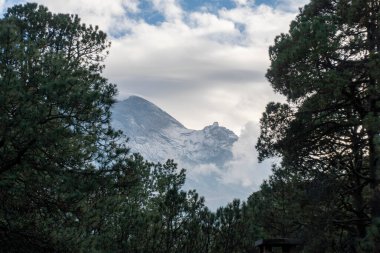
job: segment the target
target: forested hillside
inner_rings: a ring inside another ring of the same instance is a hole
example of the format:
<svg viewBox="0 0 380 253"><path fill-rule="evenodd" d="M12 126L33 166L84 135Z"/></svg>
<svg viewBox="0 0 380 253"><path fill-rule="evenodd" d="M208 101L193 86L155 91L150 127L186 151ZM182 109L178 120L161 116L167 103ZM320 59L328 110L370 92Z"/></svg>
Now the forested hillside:
<svg viewBox="0 0 380 253"><path fill-rule="evenodd" d="M287 237L300 239L304 242L302 252L380 252L380 90L380 24L380 2L372 0L314 0L301 10L296 19L291 23L289 33L279 35L269 50L272 63L266 75L274 90L287 97L287 103L269 103L261 119L261 132L257 145L260 160L280 156L282 163L273 166L273 175L245 201L236 200L212 213L204 204L204 199L194 190L185 192L182 187L186 179L185 170L177 168L175 161L169 160L163 164L149 162L139 155L129 153L127 137L111 128L111 107L117 93L116 86L103 77L104 62L110 43L106 35L95 26L82 24L78 15L53 14L45 7L34 4L16 5L8 10L0 22L0 252L136 252L189 253L246 253L257 252L254 243L257 239Z"/></svg>

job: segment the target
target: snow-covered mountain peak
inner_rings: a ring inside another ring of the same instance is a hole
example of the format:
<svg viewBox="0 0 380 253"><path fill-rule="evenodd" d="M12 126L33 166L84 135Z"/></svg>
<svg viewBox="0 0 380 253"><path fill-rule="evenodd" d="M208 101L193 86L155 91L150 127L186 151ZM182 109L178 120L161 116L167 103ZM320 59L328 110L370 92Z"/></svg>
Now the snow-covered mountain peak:
<svg viewBox="0 0 380 253"><path fill-rule="evenodd" d="M138 152L146 159L153 162L159 162L164 163L168 159L174 159L179 166L187 169L188 181L188 188L193 188L198 189L201 194L216 200L218 193L216 189L222 187L217 178L210 175L203 178L205 179L191 178L196 174L207 175L208 168L212 167L220 169L233 158L232 146L239 138L230 130L221 126L216 122L200 130L196 130L188 129L167 113L152 103L140 97L134 96L130 96L126 100L116 103L113 108L112 121L113 127L117 129L122 130L129 139L128 145L131 149L131 152Z"/></svg>
<svg viewBox="0 0 380 253"><path fill-rule="evenodd" d="M140 129L134 129L138 132L155 131L161 130L172 127L181 128L185 128L182 124L175 119L164 111L152 103L140 97L136 96L129 96L126 100L119 102L114 105L113 112L113 118L121 122L127 126L131 126L135 128L142 128Z"/></svg>

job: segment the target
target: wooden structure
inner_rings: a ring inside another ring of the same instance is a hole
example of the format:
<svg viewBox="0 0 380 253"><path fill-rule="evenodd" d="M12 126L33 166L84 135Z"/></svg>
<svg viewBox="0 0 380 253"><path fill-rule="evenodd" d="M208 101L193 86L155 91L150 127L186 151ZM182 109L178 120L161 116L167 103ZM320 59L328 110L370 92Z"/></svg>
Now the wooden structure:
<svg viewBox="0 0 380 253"><path fill-rule="evenodd" d="M260 249L260 253L296 253L298 252L297 247L303 243L299 240L295 239L284 238L280 238L278 239L262 239L255 242L255 246L259 248Z"/></svg>

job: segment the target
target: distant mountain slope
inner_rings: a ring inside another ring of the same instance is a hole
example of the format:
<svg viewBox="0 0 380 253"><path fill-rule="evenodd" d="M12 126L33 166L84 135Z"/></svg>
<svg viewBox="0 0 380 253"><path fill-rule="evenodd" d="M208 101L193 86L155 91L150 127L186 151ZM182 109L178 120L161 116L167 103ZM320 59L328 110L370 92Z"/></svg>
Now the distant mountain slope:
<svg viewBox="0 0 380 253"><path fill-rule="evenodd" d="M188 129L171 116L150 102L140 97L132 96L121 102L116 103L113 109L113 126L118 129L122 130L130 140L129 144L133 152L139 152L147 159L153 161L163 162L169 159L174 159L187 165L195 165L212 163L221 166L228 160L232 159L232 154L231 149L233 144L238 138L232 131L220 126L216 122L212 125L208 126L201 130L194 130Z"/></svg>
<svg viewBox="0 0 380 253"><path fill-rule="evenodd" d="M131 152L137 152L142 154L145 159L156 162L164 162L168 159L173 159L182 167L186 168L187 172L187 179L186 188L191 189L195 189L202 195L206 197L207 204L213 209L227 202L226 197L230 202L235 197L240 196L242 189L237 186L227 186L222 184L214 172L223 168L224 164L232 159L232 146L239 139L233 132L224 127L219 126L217 122L200 130L194 130L188 129L167 113L152 103L140 97L132 96L127 99L116 103L113 108L112 124L117 129L122 130L129 139L128 145L131 149Z"/></svg>

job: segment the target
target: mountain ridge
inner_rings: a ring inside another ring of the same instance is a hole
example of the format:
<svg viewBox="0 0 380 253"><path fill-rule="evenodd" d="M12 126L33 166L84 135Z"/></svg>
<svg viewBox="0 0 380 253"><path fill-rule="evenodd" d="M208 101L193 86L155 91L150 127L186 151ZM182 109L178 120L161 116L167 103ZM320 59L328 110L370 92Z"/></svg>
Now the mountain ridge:
<svg viewBox="0 0 380 253"><path fill-rule="evenodd" d="M199 194L205 197L207 206L214 210L241 195L242 197L244 189L238 185L227 185L222 182L221 173L226 170L226 166L233 158L232 147L238 140L238 136L230 130L216 122L199 130L188 129L177 120L154 104L143 98L135 96L131 96L126 99L115 103L112 109L112 124L115 129L123 131L124 135L130 139L127 145L131 150L132 153L140 153L147 161L165 163L168 159L172 159L178 164L180 168L185 168L187 177L184 189L196 189Z"/></svg>
<svg viewBox="0 0 380 253"><path fill-rule="evenodd" d="M173 117L149 101L137 96L131 96L124 100L116 103L112 110L113 116L112 123L115 128L123 131L125 135L129 138L129 143L132 152L139 152L147 159L154 162L163 162L169 159L174 159L189 165L195 165L207 163L213 163L220 166L233 157L231 150L233 143L237 141L238 137L231 131L215 122L211 125L205 127L201 130L195 130L187 128Z"/></svg>

